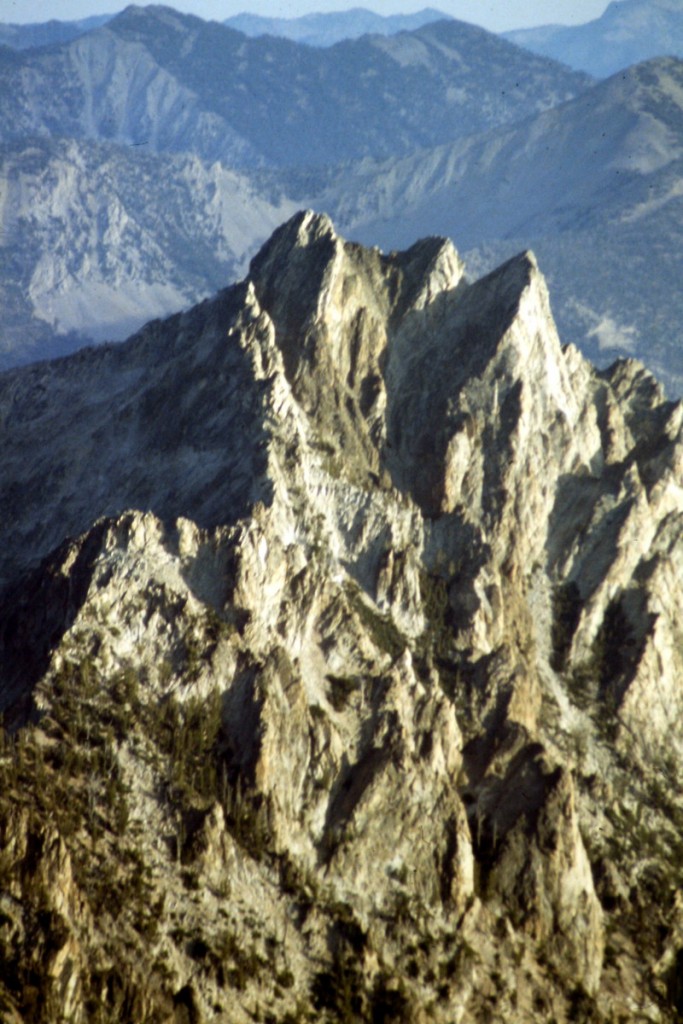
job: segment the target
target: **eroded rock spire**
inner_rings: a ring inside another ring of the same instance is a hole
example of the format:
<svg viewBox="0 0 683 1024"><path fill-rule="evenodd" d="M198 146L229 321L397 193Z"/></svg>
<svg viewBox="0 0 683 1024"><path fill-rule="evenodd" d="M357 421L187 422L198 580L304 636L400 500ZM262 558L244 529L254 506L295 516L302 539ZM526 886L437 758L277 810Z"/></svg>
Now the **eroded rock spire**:
<svg viewBox="0 0 683 1024"><path fill-rule="evenodd" d="M5 375L0 381L3 604L0 665L5 722L20 729L2 755L3 908L4 1004L20 1020L29 984L74 1024L97 1003L102 1020L115 1021L132 1005L139 1020L178 1014L246 1023L268 1006L273 1019L504 1021L628 1020L635 1004L650 1019L675 1020L680 919L681 611L683 604L683 415L638 363L624 361L600 373L557 337L545 284L532 254L522 254L480 281L468 282L452 243L433 238L388 256L342 240L328 219L308 212L282 226L254 260L247 280L183 315L149 325L129 342Z"/></svg>

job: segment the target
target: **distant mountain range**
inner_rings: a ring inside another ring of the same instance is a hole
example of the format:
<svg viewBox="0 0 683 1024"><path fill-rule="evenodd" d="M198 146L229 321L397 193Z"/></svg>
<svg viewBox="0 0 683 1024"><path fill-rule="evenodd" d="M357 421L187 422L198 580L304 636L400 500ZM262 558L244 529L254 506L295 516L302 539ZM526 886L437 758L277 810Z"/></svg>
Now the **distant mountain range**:
<svg viewBox="0 0 683 1024"><path fill-rule="evenodd" d="M363 8L356 7L345 11L314 13L295 18L271 18L249 13L243 13L226 19L224 24L253 37L267 35L283 37L312 46L327 47L346 39L353 39L368 34L392 35L402 31L412 31L432 22L446 19L450 16L433 8L427 8L412 14L384 16Z"/></svg>
<svg viewBox="0 0 683 1024"><path fill-rule="evenodd" d="M160 7L134 8L69 42L42 49L0 52L0 292L4 313L0 339L0 366L65 351L87 341L124 337L143 322L199 300L244 272L250 256L275 225L301 206L331 213L346 233L368 244L397 248L427 234L451 235L476 274L524 248L534 248L551 282L554 308L563 335L604 363L620 353L640 356L666 380L673 393L683 391L683 299L680 294L683 178L683 66L678 60L653 60L601 84L462 22L444 21L390 37L376 35L318 50L286 39L256 38Z"/></svg>
<svg viewBox="0 0 683 1024"><path fill-rule="evenodd" d="M390 38L375 36L319 50L281 39L249 39L234 30L158 7L131 8L105 25L71 41L44 49L0 51L0 244L3 256L0 284L4 313L0 344L6 363L64 351L88 339L121 338L148 319L198 300L243 272L249 255L302 198L318 195L345 160L393 158L499 124L509 124L587 89L590 80L480 30L452 21Z"/></svg>
<svg viewBox="0 0 683 1024"><path fill-rule="evenodd" d="M448 14L433 8L427 8L411 14L385 16L360 7L343 11L314 13L294 18L272 18L250 13L242 13L225 19L223 24L252 37L267 35L286 38L312 46L325 47L346 39L354 39L366 34L392 35L402 31L411 31L431 22L450 18ZM52 20L43 23L23 24L0 24L0 45L8 45L16 50L67 42L111 20L112 15L102 15L71 22Z"/></svg>
<svg viewBox="0 0 683 1024"><path fill-rule="evenodd" d="M60 43L67 42L87 32L104 24L110 19L110 15L101 15L74 21L66 21L51 20L43 23L13 24L0 23L0 44L20 50Z"/></svg>
<svg viewBox="0 0 683 1024"><path fill-rule="evenodd" d="M0 129L5 141L36 135L65 135L146 147L158 151L190 151L207 160L220 159L234 166L324 166L361 158L397 156L525 117L571 97L586 87L589 79L545 59L533 56L483 30L454 20L426 26L413 33L346 41L326 51L271 37L249 39L232 29L159 7L130 7L106 25L68 43L42 51L5 51L0 54Z"/></svg>
<svg viewBox="0 0 683 1024"><path fill-rule="evenodd" d="M611 3L601 17L585 24L576 26L551 25L507 32L504 37L536 53L548 56L598 77L606 77L633 64L653 57L666 55L683 56L683 0L619 0Z"/></svg>
<svg viewBox="0 0 683 1024"><path fill-rule="evenodd" d="M615 0L599 18L578 26L551 24L505 32L502 37L536 54L549 57L597 77L606 77L635 63L658 56L683 56L683 0ZM282 38L316 47L329 47L341 41L355 39L368 34L390 36L405 31L414 31L424 25L449 18L448 14L429 6L413 14L384 16L358 6L346 11L320 12L293 18L263 16L251 13L242 13L225 19L224 25L252 37L268 36ZM0 24L0 43L15 49L25 49L70 41L112 19L110 14L71 22L50 21L38 24Z"/></svg>

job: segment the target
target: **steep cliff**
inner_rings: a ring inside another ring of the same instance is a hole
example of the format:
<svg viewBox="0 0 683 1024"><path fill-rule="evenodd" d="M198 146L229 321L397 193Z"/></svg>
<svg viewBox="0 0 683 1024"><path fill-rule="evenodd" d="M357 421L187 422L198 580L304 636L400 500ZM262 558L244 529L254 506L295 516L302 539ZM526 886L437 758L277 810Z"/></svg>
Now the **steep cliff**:
<svg viewBox="0 0 683 1024"><path fill-rule="evenodd" d="M130 6L97 26L60 26L67 34L58 42L60 22L45 29L56 38L51 46L0 50L0 369L72 352L88 342L124 339L150 319L187 307L244 275L248 262L271 232L303 205L320 208L316 197L329 177L346 179L348 161L392 158L522 119L586 91L591 79L464 23L447 22L394 36L364 36L323 50L270 35L253 39L228 27L154 5Z"/></svg>
<svg viewBox="0 0 683 1024"><path fill-rule="evenodd" d="M5 717L0 824L0 1005L10 1021L529 1021L675 1021L683 1010L683 806L680 786L683 566L683 406L667 402L655 380L631 360L598 372L557 336L542 275L529 252L471 284L451 243L433 238L389 256L342 241L325 218L302 212L279 229L254 260L246 280L187 313L149 325L131 340L0 377L2 699Z"/></svg>

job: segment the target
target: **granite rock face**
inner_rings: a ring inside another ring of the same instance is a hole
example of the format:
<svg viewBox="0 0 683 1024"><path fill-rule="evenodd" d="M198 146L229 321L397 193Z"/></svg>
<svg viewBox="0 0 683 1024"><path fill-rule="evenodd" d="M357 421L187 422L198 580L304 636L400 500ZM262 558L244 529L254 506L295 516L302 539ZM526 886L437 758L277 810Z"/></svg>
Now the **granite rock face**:
<svg viewBox="0 0 683 1024"><path fill-rule="evenodd" d="M107 346L0 377L3 596L0 629L3 711L0 890L1 1004L9 1020L148 1021L675 1021L683 1010L681 634L683 591L683 406L667 402L655 380L632 360L598 372L556 335L544 280L530 252L471 284L451 242L432 238L389 256L344 242L327 218L303 212L279 228L255 259L245 281L184 314L148 326L122 346Z"/></svg>

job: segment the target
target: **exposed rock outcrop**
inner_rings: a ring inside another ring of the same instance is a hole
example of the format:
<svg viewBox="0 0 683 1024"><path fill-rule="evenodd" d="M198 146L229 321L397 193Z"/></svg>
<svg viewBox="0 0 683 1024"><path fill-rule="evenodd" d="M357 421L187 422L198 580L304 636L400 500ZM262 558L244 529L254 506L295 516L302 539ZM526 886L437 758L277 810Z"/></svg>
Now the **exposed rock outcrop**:
<svg viewBox="0 0 683 1024"><path fill-rule="evenodd" d="M570 1021L675 1020L680 1011L681 767L681 621L683 602L683 413L636 362L597 372L556 336L543 277L528 252L471 285L451 244L436 238L387 256L341 240L325 217L303 212L277 231L253 262L247 280L186 314L150 325L128 342L1 378L3 509L2 697L8 731L2 756L1 949L12 968L0 991L9 1018L46 1021L59 991L62 1020ZM34 966L29 927L51 951L42 972Z"/></svg>

